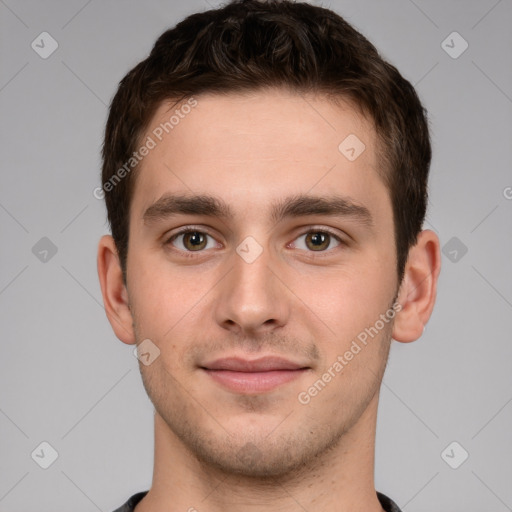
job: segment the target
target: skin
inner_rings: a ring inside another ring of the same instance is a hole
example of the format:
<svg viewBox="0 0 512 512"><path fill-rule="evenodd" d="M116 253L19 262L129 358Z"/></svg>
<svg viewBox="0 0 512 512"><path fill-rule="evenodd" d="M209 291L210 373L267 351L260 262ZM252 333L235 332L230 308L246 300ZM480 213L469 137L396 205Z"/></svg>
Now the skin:
<svg viewBox="0 0 512 512"><path fill-rule="evenodd" d="M422 231L409 255L403 281L398 284L392 210L389 193L380 175L376 133L372 125L347 103L334 104L324 97L291 93L280 89L238 94L197 96L198 105L142 160L131 206L126 286L112 238L106 234L99 242L98 269L106 312L116 336L127 345L150 339L161 353L149 366L139 363L144 385L155 407L155 453L153 483L148 494L136 508L137 512L184 511L322 511L381 512L373 480L375 432L379 392L392 338L405 343L420 337L433 309L440 266L439 240L431 230ZM244 394L224 389L199 367L207 362L234 354L249 359L276 354L310 368L294 380L267 392ZM354 217L319 214L272 220L270 205L296 194L330 197L335 193L367 208L372 218L371 226ZM144 222L143 213L162 196L169 193L187 195L210 194L226 202L234 214L230 219L193 214L182 214ZM390 309L396 298L400 311L305 405L298 400L298 394L308 390L350 347L354 339ZM349 161L337 147L350 134L355 134L367 147L355 161ZM248 235L255 239L263 252L249 264L235 250ZM189 226L203 233L205 243L198 252L185 235L168 241L178 228ZM147 133L170 117L176 105L161 104ZM310 237L327 228L340 238L328 237L320 251Z"/></svg>

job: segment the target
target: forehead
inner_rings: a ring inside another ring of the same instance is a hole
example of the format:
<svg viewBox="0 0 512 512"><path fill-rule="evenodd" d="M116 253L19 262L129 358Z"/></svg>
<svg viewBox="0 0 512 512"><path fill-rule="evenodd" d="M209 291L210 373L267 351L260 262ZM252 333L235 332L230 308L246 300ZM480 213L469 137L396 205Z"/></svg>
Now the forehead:
<svg viewBox="0 0 512 512"><path fill-rule="evenodd" d="M247 201L256 205L283 195L313 191L317 194L337 192L369 200L376 195L386 192L379 174L377 151L378 138L372 124L352 105L344 100L334 103L324 96L293 93L278 89L226 94L203 94L179 103L165 102L157 109L143 140L152 139L154 147L140 162L132 205L134 210L140 210L166 193L177 192L188 194L208 193L248 205Z"/></svg>
<svg viewBox="0 0 512 512"><path fill-rule="evenodd" d="M214 152L216 147L222 148L224 158L247 158L253 156L259 158L285 154L291 146L294 152L289 156L303 157L308 153L312 159L319 158L319 151L338 155L340 143L350 130L361 139L365 139L365 145L371 149L376 145L376 134L371 123L347 100L337 99L336 103L321 95L294 93L281 89L266 89L237 93L217 94L209 93L194 97L195 106L190 108L191 100L178 103L166 102L161 104L154 115L147 133L165 139L163 146L180 146L186 153L193 155L192 149L197 150L199 143L202 154ZM200 140L188 137L193 130L196 136L205 136Z"/></svg>

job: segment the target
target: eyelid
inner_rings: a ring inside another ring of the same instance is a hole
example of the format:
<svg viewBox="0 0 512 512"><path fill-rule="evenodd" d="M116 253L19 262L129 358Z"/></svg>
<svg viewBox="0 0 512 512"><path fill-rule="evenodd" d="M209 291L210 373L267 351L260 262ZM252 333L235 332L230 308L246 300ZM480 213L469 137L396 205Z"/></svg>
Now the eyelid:
<svg viewBox="0 0 512 512"><path fill-rule="evenodd" d="M197 231L202 233L206 233L211 235L211 231L209 227L202 225L188 225L188 224L171 230L165 233L163 237L168 239L174 236L188 232L193 231Z"/></svg>
<svg viewBox="0 0 512 512"><path fill-rule="evenodd" d="M169 244L177 237L184 234L192 232L198 232L209 236L214 239L218 243L219 243L216 238L209 229L202 226L187 225L177 229L177 231L173 231L171 235L166 233L163 237L164 241L163 244L165 245ZM193 252L192 250L188 252Z"/></svg>
<svg viewBox="0 0 512 512"><path fill-rule="evenodd" d="M304 228L294 237L293 241L288 244L287 247L300 237L312 233L324 233L336 239L339 245L347 245L346 241L342 235L330 228L322 226L309 226L306 228ZM320 255L323 253L328 253L336 249L336 247L328 250L320 251L306 251L311 253Z"/></svg>

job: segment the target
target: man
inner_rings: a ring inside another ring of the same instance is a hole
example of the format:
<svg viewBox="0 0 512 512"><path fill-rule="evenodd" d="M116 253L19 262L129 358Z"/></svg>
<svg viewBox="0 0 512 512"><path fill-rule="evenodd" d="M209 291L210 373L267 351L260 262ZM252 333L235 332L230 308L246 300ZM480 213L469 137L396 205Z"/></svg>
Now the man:
<svg viewBox="0 0 512 512"><path fill-rule="evenodd" d="M160 36L149 56L124 77L113 100L105 132L101 194L105 195L112 236L103 236L99 244L98 269L107 316L117 337L126 344L136 344L144 386L155 407L155 460L151 490L135 494L117 511L156 512L309 511L398 512L398 505L374 488L374 445L379 391L392 339L407 343L420 337L433 309L440 266L439 241L433 232L423 229L431 151L426 114L412 86L363 37L334 12L303 3L238 1L219 9L194 14Z"/></svg>

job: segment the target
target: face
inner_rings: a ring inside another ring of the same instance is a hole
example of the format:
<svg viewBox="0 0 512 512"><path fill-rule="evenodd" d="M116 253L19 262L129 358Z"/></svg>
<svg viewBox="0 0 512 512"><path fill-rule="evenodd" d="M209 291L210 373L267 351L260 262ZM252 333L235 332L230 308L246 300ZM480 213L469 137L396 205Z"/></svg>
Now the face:
<svg viewBox="0 0 512 512"><path fill-rule="evenodd" d="M369 404L376 400L388 353L397 288L396 257L391 200L379 172L376 135L371 125L348 104L335 105L324 98L273 90L241 94L196 96L197 103L166 133L157 130L179 106L161 105L147 133L156 144L142 160L131 205L127 276L127 291L137 343L149 338L161 353L150 365L139 364L145 388L167 430L200 460L224 470L247 475L281 475L305 465L337 443L348 429L358 424Z"/></svg>

